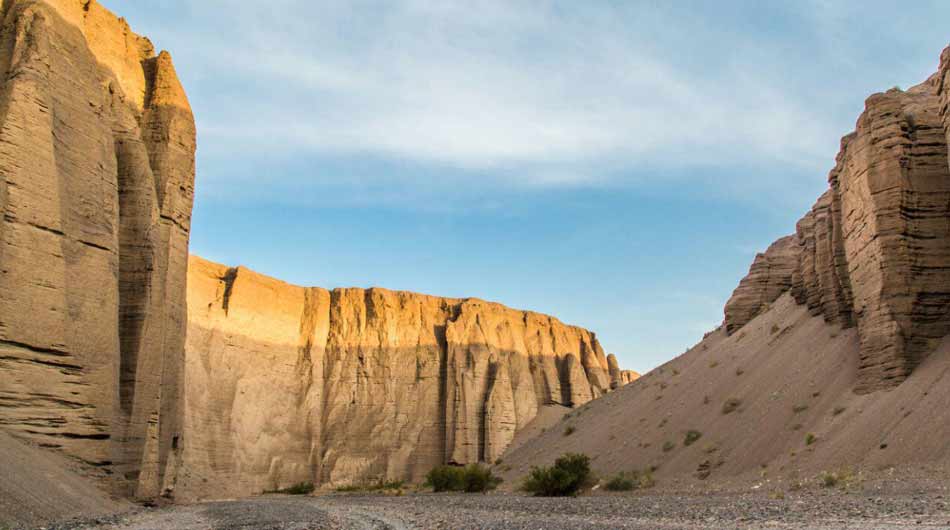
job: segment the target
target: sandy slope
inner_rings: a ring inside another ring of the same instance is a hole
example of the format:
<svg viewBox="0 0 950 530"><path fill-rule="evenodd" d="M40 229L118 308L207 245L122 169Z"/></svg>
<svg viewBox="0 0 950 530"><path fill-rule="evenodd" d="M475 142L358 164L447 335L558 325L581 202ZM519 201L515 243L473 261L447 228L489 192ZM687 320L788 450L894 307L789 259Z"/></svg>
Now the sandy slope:
<svg viewBox="0 0 950 530"><path fill-rule="evenodd" d="M0 431L0 528L34 528L49 522L78 517L89 518L125 511L132 507L127 502L114 500L97 488L94 482L74 472L75 464L56 454L23 443Z"/></svg>
<svg viewBox="0 0 950 530"><path fill-rule="evenodd" d="M934 353L897 389L859 396L853 393L858 363L858 340L854 329L843 330L812 316L786 293L772 307L729 338L719 329L687 352L617 392L583 406L543 433L503 455L504 465L498 466L508 485L517 484L532 465L545 464L564 452L573 451L589 454L599 475L657 466L655 474L661 485L746 483L781 477L790 481L813 480L820 472L846 469L873 471L922 463L923 469L946 468L950 453L950 341L945 339ZM687 447L683 444L688 430L701 432L701 439ZM705 483L695 476L706 461L712 470ZM741 402L735 411L724 414L724 403L732 398ZM814 444L805 444L808 433L815 435ZM575 428L571 435L564 435L568 426Z"/></svg>

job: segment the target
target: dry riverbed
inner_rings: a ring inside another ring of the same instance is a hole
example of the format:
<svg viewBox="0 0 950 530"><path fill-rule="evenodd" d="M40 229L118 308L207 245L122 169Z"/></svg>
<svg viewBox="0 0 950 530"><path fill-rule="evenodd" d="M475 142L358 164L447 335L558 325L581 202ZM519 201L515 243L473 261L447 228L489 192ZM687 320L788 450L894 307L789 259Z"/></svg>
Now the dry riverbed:
<svg viewBox="0 0 950 530"><path fill-rule="evenodd" d="M496 493L485 495L436 494L410 494L402 496L335 494L312 497L266 496L241 500L145 509L106 520L78 522L50 528L63 529L92 528L115 529L294 529L453 529L595 529L804 528L890 529L901 528L950 528L950 509L943 495L933 493L876 495L835 491L805 491L786 494L785 498L777 499L759 493L749 494L682 495L664 493L645 493L621 495L597 495L566 499L536 498L516 494Z"/></svg>

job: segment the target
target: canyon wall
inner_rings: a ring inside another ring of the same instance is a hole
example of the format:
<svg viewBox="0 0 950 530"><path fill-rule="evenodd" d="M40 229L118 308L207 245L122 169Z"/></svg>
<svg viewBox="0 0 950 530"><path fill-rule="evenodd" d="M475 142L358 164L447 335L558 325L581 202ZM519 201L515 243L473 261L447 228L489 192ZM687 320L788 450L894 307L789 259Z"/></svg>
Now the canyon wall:
<svg viewBox="0 0 950 530"><path fill-rule="evenodd" d="M379 479L420 480L433 466L444 463L493 462L523 427L545 406L575 407L598 397L636 375L609 363L593 333L540 314L516 310L477 299L450 299L382 289L320 289L290 285L243 268L230 268L192 256L189 261L185 412L184 463L177 479L176 498L243 495L302 482L339 485Z"/></svg>
<svg viewBox="0 0 950 530"><path fill-rule="evenodd" d="M195 126L189 105L167 53L156 54L150 41L131 32L127 24L92 0L3 0L0 40L0 211L0 426L15 435L89 464L118 495L150 497L160 494L167 468L173 468L181 417L180 391L186 316L185 286L194 176Z"/></svg>
<svg viewBox="0 0 950 530"><path fill-rule="evenodd" d="M843 138L836 163L829 175L829 189L797 225L796 234L782 239L757 259L726 307L725 329L732 334L759 313L789 288L798 303L807 305L810 311L844 327L856 326L860 339L859 373L855 391L862 394L899 385L950 330L950 170L947 145L950 134L950 48L942 53L938 72L925 82L906 91L895 88L869 97L854 132Z"/></svg>

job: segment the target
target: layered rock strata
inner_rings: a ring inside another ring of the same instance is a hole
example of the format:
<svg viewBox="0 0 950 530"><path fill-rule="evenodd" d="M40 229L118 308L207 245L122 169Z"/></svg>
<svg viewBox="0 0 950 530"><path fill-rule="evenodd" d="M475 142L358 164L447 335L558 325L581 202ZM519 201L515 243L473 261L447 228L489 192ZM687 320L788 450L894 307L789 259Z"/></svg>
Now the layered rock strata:
<svg viewBox="0 0 950 530"><path fill-rule="evenodd" d="M798 257L798 243L792 235L775 241L764 253L757 254L748 275L742 280L725 307L727 333L731 333L744 325L764 310L785 291L790 288L792 273L796 269Z"/></svg>
<svg viewBox="0 0 950 530"><path fill-rule="evenodd" d="M249 494L304 481L341 485L379 479L420 480L435 464L493 462L544 405L574 407L607 393L613 383L633 377L628 373L613 374L594 334L541 314L516 310L478 299L450 299L382 289L320 289L290 285L243 268L230 268L191 256L189 270L184 465L178 481L178 496L191 497ZM215 483L215 492L207 492L206 480Z"/></svg>
<svg viewBox="0 0 950 530"><path fill-rule="evenodd" d="M857 326L861 347L856 392L865 393L898 385L950 330L950 168L948 164L950 51L943 51L939 72L923 83L904 92L896 88L870 97L853 133L843 137L834 169L829 174L830 188L798 224L789 253L797 255L791 271L784 267L775 276L762 274L761 265L754 265L726 307L726 328L732 333L789 286L794 297L814 314L845 327Z"/></svg>
<svg viewBox="0 0 950 530"><path fill-rule="evenodd" d="M150 41L131 32L127 24L92 0L3 0L0 39L0 204L4 216L0 222L0 425L14 434L99 468L118 494L150 497L160 493L167 468L173 468L176 441L180 433L180 396L186 315L185 286L194 176L195 126L189 105L167 52L157 55Z"/></svg>

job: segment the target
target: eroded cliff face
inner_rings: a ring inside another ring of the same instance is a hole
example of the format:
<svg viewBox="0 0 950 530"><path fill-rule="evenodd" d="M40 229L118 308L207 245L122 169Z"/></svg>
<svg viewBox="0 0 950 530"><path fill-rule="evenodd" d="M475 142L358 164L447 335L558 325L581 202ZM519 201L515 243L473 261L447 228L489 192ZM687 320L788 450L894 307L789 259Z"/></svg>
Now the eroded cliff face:
<svg viewBox="0 0 950 530"><path fill-rule="evenodd" d="M740 283L725 307L727 333L731 333L744 325L768 307L774 300L791 286L791 276L797 265L798 253L798 243L794 237L788 236L775 242L763 253L757 254L748 274Z"/></svg>
<svg viewBox="0 0 950 530"><path fill-rule="evenodd" d="M96 467L117 494L150 497L160 493L167 468L173 468L175 442L180 430L180 394L185 326L185 280L194 177L195 129L191 111L167 52L156 55L151 43L93 0L3 0L0 36L0 208L4 212L0 225L0 424L12 433Z"/></svg>
<svg viewBox="0 0 950 530"><path fill-rule="evenodd" d="M324 289L293 286L243 268L230 268L191 256L189 270L184 462L176 491L178 498L242 495L301 482L347 484L382 478L420 480L435 464L495 461L519 430L529 423L543 406L576 407L608 392L614 380L630 380L630 372L611 376L606 356L592 333L541 314L519 311L478 299L450 299L382 289Z"/></svg>
<svg viewBox="0 0 950 530"><path fill-rule="evenodd" d="M774 250L760 256L726 307L726 329L732 333L789 287L794 297L814 314L845 327L857 326L860 342L859 376L855 391L865 393L898 386L950 330L950 169L948 165L950 49L943 52L939 72L925 82L906 91L894 89L870 97L853 133L843 137L834 169L829 174L830 188L798 224L791 246L787 237L775 244L785 248L776 274L763 274L761 264ZM793 254L793 267L785 266Z"/></svg>

